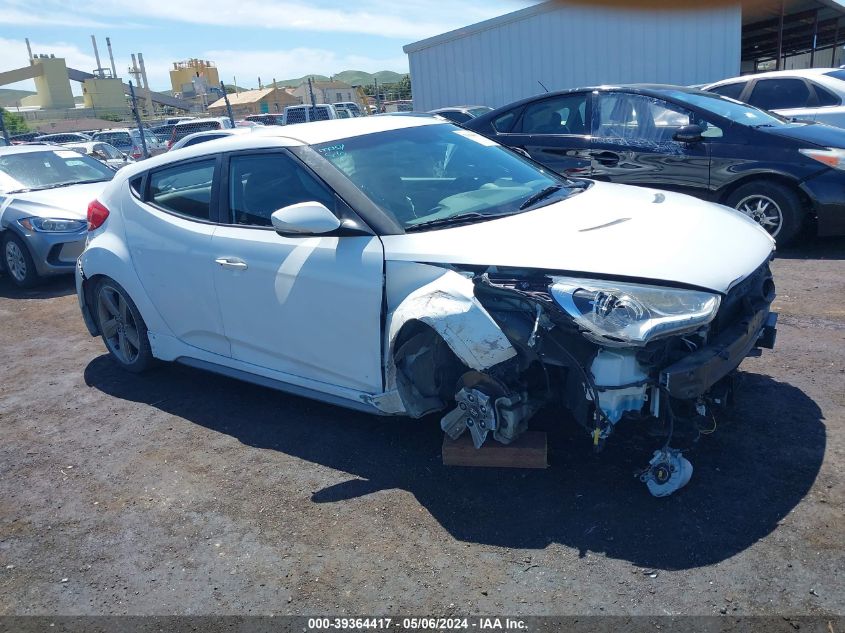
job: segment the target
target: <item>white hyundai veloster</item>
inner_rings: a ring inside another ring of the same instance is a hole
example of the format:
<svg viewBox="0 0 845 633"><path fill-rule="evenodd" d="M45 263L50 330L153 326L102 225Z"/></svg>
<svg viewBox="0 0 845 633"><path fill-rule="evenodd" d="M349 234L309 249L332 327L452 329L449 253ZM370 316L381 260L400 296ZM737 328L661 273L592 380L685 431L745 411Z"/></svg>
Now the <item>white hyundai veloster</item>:
<svg viewBox="0 0 845 633"><path fill-rule="evenodd" d="M89 207L88 243L78 262L77 287L83 317L92 335L101 335L113 359L128 371L143 371L156 360L175 361L332 403L376 413L417 417L442 410L441 427L453 439L468 430L477 448L487 440L513 443L542 406L566 408L587 431L590 445L600 448L620 422L664 433L641 476L653 495L664 496L686 484L693 470L677 445L712 424L712 418L730 398L733 374L743 358L775 343L774 284L768 267L775 244L763 229L736 211L679 194L564 178L485 138L432 116L394 116L338 120L276 128L201 144L124 168Z"/></svg>

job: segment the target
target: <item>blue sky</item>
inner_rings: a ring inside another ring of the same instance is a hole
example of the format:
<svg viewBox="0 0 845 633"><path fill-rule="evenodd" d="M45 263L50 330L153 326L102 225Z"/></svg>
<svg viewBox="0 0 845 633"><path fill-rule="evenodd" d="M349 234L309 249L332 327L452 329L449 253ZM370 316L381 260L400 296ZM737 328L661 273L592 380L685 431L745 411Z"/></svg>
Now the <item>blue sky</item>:
<svg viewBox="0 0 845 633"><path fill-rule="evenodd" d="M108 66L105 36L111 37L118 73L126 80L131 53L143 53L152 89L170 89L168 71L174 61L195 57L215 62L225 83L236 77L240 86L255 87L260 76L263 82L312 74L330 74L348 69L408 72L407 57L401 50L405 44L533 4L531 0L463 0L459 3L436 0L360 0L341 2L333 0L36 0L0 0L0 72L27 64L24 38L29 37L34 53L50 53L66 58L69 66L89 71L96 66L89 35L96 34L103 66ZM4 87L35 89L31 81Z"/></svg>

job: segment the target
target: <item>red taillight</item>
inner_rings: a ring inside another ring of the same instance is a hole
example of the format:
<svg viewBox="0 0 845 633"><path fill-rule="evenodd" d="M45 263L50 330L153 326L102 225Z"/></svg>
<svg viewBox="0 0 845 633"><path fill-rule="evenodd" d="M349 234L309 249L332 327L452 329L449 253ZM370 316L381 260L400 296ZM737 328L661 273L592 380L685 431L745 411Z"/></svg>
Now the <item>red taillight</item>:
<svg viewBox="0 0 845 633"><path fill-rule="evenodd" d="M138 145L133 145L131 152L133 159L138 159L142 158L143 154L141 149Z"/></svg>
<svg viewBox="0 0 845 633"><path fill-rule="evenodd" d="M100 227L105 221L109 215L109 211L102 203L95 199L89 203L87 213L88 227L88 231L93 231Z"/></svg>

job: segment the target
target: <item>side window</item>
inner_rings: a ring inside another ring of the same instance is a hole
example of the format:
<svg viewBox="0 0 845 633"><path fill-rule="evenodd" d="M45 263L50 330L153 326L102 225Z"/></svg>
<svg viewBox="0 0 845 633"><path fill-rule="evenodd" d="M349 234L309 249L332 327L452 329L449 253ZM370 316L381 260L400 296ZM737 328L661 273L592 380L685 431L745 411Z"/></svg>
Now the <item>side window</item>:
<svg viewBox="0 0 845 633"><path fill-rule="evenodd" d="M836 95L819 85L820 84L813 84L818 100L818 105L822 107L831 106L837 106L841 104L840 100Z"/></svg>
<svg viewBox="0 0 845 633"><path fill-rule="evenodd" d="M150 179L148 201L167 210L189 217L208 221L212 218L210 214L212 183L216 160L212 159L180 165L151 172Z"/></svg>
<svg viewBox="0 0 845 633"><path fill-rule="evenodd" d="M334 196L301 165L294 158L282 153L263 153L255 155L241 155L231 157L229 164L229 223L250 226L271 226L270 216L275 211L286 206L298 203L313 201L320 202L330 209L334 209Z"/></svg>
<svg viewBox="0 0 845 633"><path fill-rule="evenodd" d="M493 120L492 125L495 130L500 133L506 133L510 132L513 126L516 113L516 111L511 111L506 113Z"/></svg>
<svg viewBox="0 0 845 633"><path fill-rule="evenodd" d="M522 133L527 134L566 134L583 135L587 134L586 121L586 107L587 93L579 93L546 99L531 104L527 106L522 118Z"/></svg>
<svg viewBox="0 0 845 633"><path fill-rule="evenodd" d="M748 101L751 105L768 110L806 107L810 96L810 92L805 82L799 79L782 78L784 79L761 79L756 82Z"/></svg>
<svg viewBox="0 0 845 633"><path fill-rule="evenodd" d="M594 115L593 135L600 138L618 141L623 143L646 144L673 142L673 137L680 127L690 124L693 118L689 111L664 101L643 95L623 93L605 93L599 95L597 111Z"/></svg>
<svg viewBox="0 0 845 633"><path fill-rule="evenodd" d="M746 85L746 82L736 82L719 86L709 89L710 92L737 100L739 99Z"/></svg>

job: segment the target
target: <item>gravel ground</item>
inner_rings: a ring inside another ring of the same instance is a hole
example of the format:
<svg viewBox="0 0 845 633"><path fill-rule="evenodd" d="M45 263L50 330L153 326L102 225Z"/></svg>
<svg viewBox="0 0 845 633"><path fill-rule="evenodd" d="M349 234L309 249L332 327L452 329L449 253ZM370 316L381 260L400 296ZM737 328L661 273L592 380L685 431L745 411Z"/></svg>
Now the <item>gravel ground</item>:
<svg viewBox="0 0 845 633"><path fill-rule="evenodd" d="M100 340L89 337L80 318L72 282L64 279L21 293L0 277L0 614L405 614L488 613L551 614L845 614L845 266L845 240L815 240L783 254L774 264L780 316L777 350L743 362L744 389L730 422L700 442L691 457L696 471L688 487L668 499L653 499L631 474L646 464L648 445L623 430L599 456L568 418L547 411L535 424L549 430L551 468L541 471L446 468L440 464L441 435L436 418L414 421L367 416L171 364L141 376L123 374L108 360Z"/></svg>

